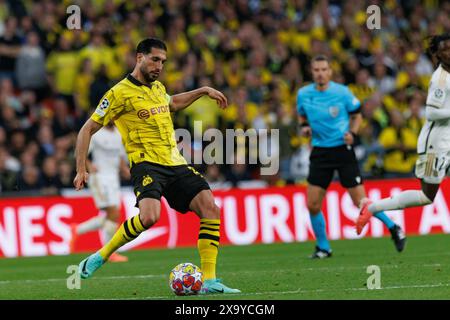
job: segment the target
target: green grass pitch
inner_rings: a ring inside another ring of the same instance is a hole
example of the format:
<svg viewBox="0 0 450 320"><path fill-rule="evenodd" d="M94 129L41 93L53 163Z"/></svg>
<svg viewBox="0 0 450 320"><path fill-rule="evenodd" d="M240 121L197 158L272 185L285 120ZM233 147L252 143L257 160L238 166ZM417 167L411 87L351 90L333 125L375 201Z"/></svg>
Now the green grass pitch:
<svg viewBox="0 0 450 320"><path fill-rule="evenodd" d="M90 279L81 281L81 289L68 290L66 283L68 266L78 264L86 255L78 255L9 259L0 259L0 299L182 299L256 299L260 300L277 299L450 299L450 235L409 236L405 252L398 254L389 238L332 241L334 255L331 259L321 260L308 260L314 246L313 242L284 244L280 243L245 246L224 246L219 250L218 275L227 285L241 289L242 294L180 297L174 296L168 286L168 276L172 267L182 262L192 262L198 265L199 260L196 248L190 248L155 250L139 250L125 253L131 260L127 263L107 263ZM371 274L367 273L367 268L370 264L380 266L381 276L381 289L368 290L366 284Z"/></svg>

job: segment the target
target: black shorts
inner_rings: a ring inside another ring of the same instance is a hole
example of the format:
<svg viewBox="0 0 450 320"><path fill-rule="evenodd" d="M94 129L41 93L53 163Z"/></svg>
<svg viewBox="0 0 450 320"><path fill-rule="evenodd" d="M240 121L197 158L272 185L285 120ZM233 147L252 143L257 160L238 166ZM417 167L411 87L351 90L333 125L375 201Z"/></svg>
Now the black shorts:
<svg viewBox="0 0 450 320"><path fill-rule="evenodd" d="M163 195L171 207L179 212L184 213L191 211L189 207L192 200L197 194L203 190L209 190L210 188L208 184L200 173L188 165L170 166L165 166L148 162L142 162L131 166L131 177L134 187L134 192L136 196L136 208L141 199L148 198L152 198L160 200Z"/></svg>
<svg viewBox="0 0 450 320"><path fill-rule="evenodd" d="M309 174L307 180L309 184L318 186L324 189L327 189L333 178L335 170L338 172L341 185L346 188L351 188L356 186L362 184L362 180L359 168L353 148L348 149L346 145L342 146L328 148L318 147L314 147L310 156L310 163Z"/></svg>

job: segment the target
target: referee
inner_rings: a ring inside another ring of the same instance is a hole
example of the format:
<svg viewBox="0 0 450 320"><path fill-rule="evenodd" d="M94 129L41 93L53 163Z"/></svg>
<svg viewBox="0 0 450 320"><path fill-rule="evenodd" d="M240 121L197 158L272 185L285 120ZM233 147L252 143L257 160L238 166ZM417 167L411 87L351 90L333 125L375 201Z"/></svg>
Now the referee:
<svg viewBox="0 0 450 320"><path fill-rule="evenodd" d="M367 200L353 146L362 118L360 111L361 103L346 86L331 81L332 73L329 59L323 55L318 55L311 60L311 70L314 83L305 86L298 90L297 97L297 107L302 136L312 136L312 144L313 148L310 157L310 163L307 192L307 205L310 215L312 227L317 241L315 251L311 258L331 258L332 252L326 233L325 219L321 210L323 199L336 169L339 175L340 183L349 193L355 206L360 207L361 202ZM390 231L397 251L402 252L406 239L402 230L382 211L374 215L383 222Z"/></svg>

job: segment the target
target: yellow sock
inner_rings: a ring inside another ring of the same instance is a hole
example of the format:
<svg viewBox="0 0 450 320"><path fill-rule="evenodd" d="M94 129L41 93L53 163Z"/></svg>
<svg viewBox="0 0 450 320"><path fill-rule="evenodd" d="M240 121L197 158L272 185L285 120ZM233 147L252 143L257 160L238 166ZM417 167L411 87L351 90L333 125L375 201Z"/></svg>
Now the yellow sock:
<svg viewBox="0 0 450 320"><path fill-rule="evenodd" d="M125 244L137 238L139 234L145 230L139 218L139 215L137 215L125 221L119 228L108 243L100 249L99 253L103 259L107 260L110 256L113 253L119 248Z"/></svg>
<svg viewBox="0 0 450 320"><path fill-rule="evenodd" d="M201 219L198 241L198 250L200 255L201 265L201 269L203 273L204 280L212 279L216 279L216 263L217 257L220 238L220 219Z"/></svg>

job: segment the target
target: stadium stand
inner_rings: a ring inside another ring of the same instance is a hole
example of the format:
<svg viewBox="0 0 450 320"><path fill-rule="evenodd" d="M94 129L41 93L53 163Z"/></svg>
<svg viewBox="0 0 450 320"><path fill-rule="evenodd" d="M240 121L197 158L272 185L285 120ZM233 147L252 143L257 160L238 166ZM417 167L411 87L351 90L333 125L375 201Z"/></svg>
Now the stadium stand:
<svg viewBox="0 0 450 320"><path fill-rule="evenodd" d="M244 180L261 180L270 186L302 182L306 175L309 141L298 136L295 102L297 89L311 81L308 66L310 57L321 52L333 58L334 81L346 83L362 102L364 119L357 148L357 155L366 178L405 177L413 174L417 136L423 123L426 91L434 65L425 51L427 36L450 30L450 2L434 0L416 1L397 0L377 1L234 0L176 0L125 1L121 0L61 1L1 0L0 5L0 186L2 193L35 190L48 194L58 193L61 188L70 188L74 172L74 147L77 132L107 89L126 75L134 65L134 47L143 37L159 37L168 43L168 59L161 80L171 95L207 84L223 91L231 103L226 111L219 110L208 98L200 99L184 111L174 115L175 126L193 131L194 121L203 121L204 128L237 128L280 129L280 173L275 176L259 176L259 165L241 165L197 166L211 182L221 185L237 185ZM367 30L365 8L373 3L382 6L382 30ZM66 7L73 3L81 6L81 30L69 30L66 26ZM199 148L197 142L190 147Z"/></svg>

